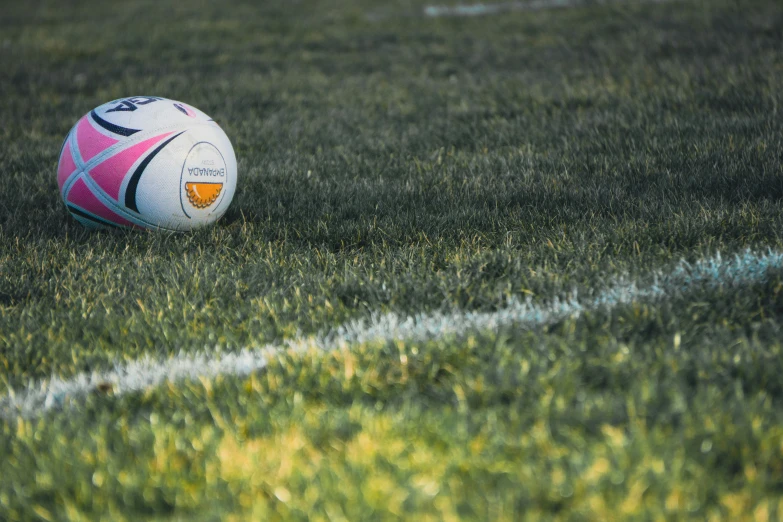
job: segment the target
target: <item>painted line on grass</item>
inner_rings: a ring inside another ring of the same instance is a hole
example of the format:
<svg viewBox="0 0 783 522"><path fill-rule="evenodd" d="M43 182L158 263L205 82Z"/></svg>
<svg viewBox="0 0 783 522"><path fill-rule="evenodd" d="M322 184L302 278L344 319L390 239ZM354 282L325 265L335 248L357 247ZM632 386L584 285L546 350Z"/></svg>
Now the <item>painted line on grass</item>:
<svg viewBox="0 0 783 522"><path fill-rule="evenodd" d="M624 277L617 278L606 287L582 299L575 295L553 299L545 303L534 302L530 299L511 301L506 308L492 312L440 312L403 316L392 313L374 315L367 319L351 321L325 334L298 337L285 341L230 353L220 351L180 354L167 359L147 357L128 363L118 363L111 371L84 373L65 379L55 377L10 391L0 399L0 417L8 418L37 416L49 410L63 407L92 393L108 389L115 395L138 392L164 383L215 377L221 375L243 376L264 368L272 357L284 351L302 351L315 348L327 351L336 350L357 344L396 341L423 341L448 336L460 336L472 331L485 331L507 326L537 327L580 316L587 311L607 311L636 302L653 302L680 296L700 288L736 287L766 281L771 271L783 271L783 252L756 253L749 250L728 258L717 255L691 264L682 261L670 272L655 271L642 287Z"/></svg>
<svg viewBox="0 0 783 522"><path fill-rule="evenodd" d="M649 3L661 3L668 0L532 0L524 2L515 1L511 2L460 4L452 6L442 5L431 5L424 8L424 15L431 18L446 17L460 17L483 16L513 11L534 11L550 9L569 8L598 5L610 5L634 3L638 4Z"/></svg>
<svg viewBox="0 0 783 522"><path fill-rule="evenodd" d="M485 3L471 4L462 4L453 6L439 5L426 6L424 9L424 15L431 18L446 17L460 17L483 16L513 11L535 11L545 9L550 9L580 6L586 3L582 0L533 0L529 2L506 2L490 4Z"/></svg>

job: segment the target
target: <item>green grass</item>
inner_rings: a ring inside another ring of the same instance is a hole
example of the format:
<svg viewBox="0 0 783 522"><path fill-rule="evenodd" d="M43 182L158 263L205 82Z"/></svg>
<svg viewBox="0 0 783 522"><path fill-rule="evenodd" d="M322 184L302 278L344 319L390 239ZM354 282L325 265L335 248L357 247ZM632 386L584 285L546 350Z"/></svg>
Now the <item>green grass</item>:
<svg viewBox="0 0 783 522"><path fill-rule="evenodd" d="M421 3L344 2L186 3L161 2L83 3L71 8L50 0L11 4L0 8L0 388L19 391L30 382L111 368L116 362L214 349L230 351L329 329L376 312L493 311L522 296L542 304L572 291L598 291L619 275L642 279L679 261L746 250L783 250L783 43L783 7L771 0L608 4L467 18L423 18ZM334 352L285 353L254 375L164 385L134 394L95 393L65 409L30 418L0 419L0 520L126 519L535 520L774 520L783 517L783 272L770 271L763 283L700 289L664 300L600 310L540 328L513 327L421 342L365 343ZM234 203L217 227L188 234L87 232L67 214L57 191L55 168L62 139L78 117L107 100L141 93L183 100L214 116L233 141L241 172Z"/></svg>

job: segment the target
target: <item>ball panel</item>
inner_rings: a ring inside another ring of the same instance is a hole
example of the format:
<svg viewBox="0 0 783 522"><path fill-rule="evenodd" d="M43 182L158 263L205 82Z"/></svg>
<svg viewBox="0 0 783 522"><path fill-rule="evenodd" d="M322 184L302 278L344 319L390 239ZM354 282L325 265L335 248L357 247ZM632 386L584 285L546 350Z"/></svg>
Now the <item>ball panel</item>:
<svg viewBox="0 0 783 522"><path fill-rule="evenodd" d="M147 220L163 228L175 230L181 230L192 228L181 210L179 196L179 183L183 161L194 140L195 128L190 128L171 142L157 155L152 159L143 175L139 178L135 194L139 212Z"/></svg>
<svg viewBox="0 0 783 522"><path fill-rule="evenodd" d="M139 183L147 167L157 155L167 147L174 140L186 132L185 130L169 137L148 154L136 168L131 176L127 178L127 185L125 189L125 198L124 196L125 207L136 212L139 212L137 201L137 191Z"/></svg>
<svg viewBox="0 0 783 522"><path fill-rule="evenodd" d="M99 230L109 228L113 228L112 226L97 219L83 214L77 209L70 207L68 209L71 216L75 219L86 228L93 230Z"/></svg>
<svg viewBox="0 0 783 522"><path fill-rule="evenodd" d="M98 115L95 110L90 112L91 119L99 126L111 133L122 136L128 137L141 131L138 129L132 129L114 124L105 120Z"/></svg>
<svg viewBox="0 0 783 522"><path fill-rule="evenodd" d="M62 151L58 165L57 176L57 180L59 188L62 191L64 185L67 180L76 170L76 166L71 151L70 140L67 138Z"/></svg>
<svg viewBox="0 0 783 522"><path fill-rule="evenodd" d="M111 208L98 199L85 182L84 177L80 176L73 184L68 193L66 202L69 208L72 212L77 214L88 219L97 217L111 224L128 227L132 227L135 225L118 214Z"/></svg>
<svg viewBox="0 0 783 522"><path fill-rule="evenodd" d="M141 178L137 193L140 214L163 228L181 230L190 229L214 222L224 214L233 197L236 185L236 159L226 135L216 124L192 126L168 147L148 166L147 173ZM217 187L204 188L205 192L199 204L201 208L192 203L188 197L189 189L193 197L194 183L211 183L220 185L218 196L205 206L206 189L217 192Z"/></svg>
<svg viewBox="0 0 783 522"><path fill-rule="evenodd" d="M82 159L86 162L105 150L116 144L119 140L113 138L103 134L94 127L89 116L84 116L78 123L76 131L76 139L78 148Z"/></svg>
<svg viewBox="0 0 783 522"><path fill-rule="evenodd" d="M199 141L191 148L186 157L181 171L180 190L180 202L184 215L191 219L202 220L207 219L218 207L226 193L223 189L231 175L228 171L225 159L216 146L207 141Z"/></svg>
<svg viewBox="0 0 783 522"><path fill-rule="evenodd" d="M158 97L146 96L136 96L115 100L100 106L93 111L96 116L108 124L138 132L154 129L172 124L189 124L194 122L206 122L212 119L199 110L185 103Z"/></svg>
<svg viewBox="0 0 783 522"><path fill-rule="evenodd" d="M119 200L120 196L120 189L133 165L139 161L142 156L163 139L171 135L173 132L168 132L147 139L131 146L105 159L88 169L90 177L110 196L115 200Z"/></svg>

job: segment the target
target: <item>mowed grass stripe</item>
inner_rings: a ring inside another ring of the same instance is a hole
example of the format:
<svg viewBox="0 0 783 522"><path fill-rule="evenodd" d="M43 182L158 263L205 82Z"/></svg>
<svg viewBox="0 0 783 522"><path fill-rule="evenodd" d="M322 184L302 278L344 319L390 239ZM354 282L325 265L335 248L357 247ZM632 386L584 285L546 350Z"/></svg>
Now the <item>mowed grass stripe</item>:
<svg viewBox="0 0 783 522"><path fill-rule="evenodd" d="M590 6L592 2L581 0L530 0L522 2L517 1L511 2L483 3L448 5L429 5L424 8L424 15L432 18L445 17L464 17L483 16L506 13L516 11L533 11L549 9L583 7ZM609 0L600 3L605 4L626 4L663 3L671 0L639 0L632 2L625 0Z"/></svg>
<svg viewBox="0 0 783 522"><path fill-rule="evenodd" d="M550 324L594 310L608 311L637 302L651 302L675 298L701 288L744 286L765 281L771 272L783 269L783 252L770 251L763 253L747 251L726 259L719 254L693 263L682 261L670 272L656 271L644 285L620 277L582 300L575 295L554 299L544 304L515 299L506 308L491 312L440 312L405 316L393 313L375 315L367 320L354 320L326 333L315 336L302 336L233 353L207 352L182 354L163 360L147 356L132 362L118 365L111 371L79 374L69 379L56 378L35 383L18 390L12 390L0 400L0 415L7 418L35 416L65 405L95 391L109 391L116 395L136 392L167 382L176 382L186 379L213 378L220 375L242 376L264 368L270 358L282 351L303 351L313 348L330 351L357 344L397 341L416 342L462 335L472 331L496 330L504 326L536 327Z"/></svg>

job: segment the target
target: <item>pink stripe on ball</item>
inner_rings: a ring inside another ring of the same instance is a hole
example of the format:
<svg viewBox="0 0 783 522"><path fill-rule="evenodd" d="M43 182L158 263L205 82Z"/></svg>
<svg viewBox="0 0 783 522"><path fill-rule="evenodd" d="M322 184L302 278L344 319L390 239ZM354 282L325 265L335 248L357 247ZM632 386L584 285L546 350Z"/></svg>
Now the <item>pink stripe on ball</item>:
<svg viewBox="0 0 783 522"><path fill-rule="evenodd" d="M95 196L81 176L73 185L68 194L67 201L94 215L114 224L131 227L135 227L136 225L122 217L108 207Z"/></svg>
<svg viewBox="0 0 783 522"><path fill-rule="evenodd" d="M94 167L89 172L90 177L110 196L116 200L119 200L119 193L123 181L133 165L141 156L156 144L174 132L169 132L148 139L130 147L105 160Z"/></svg>
<svg viewBox="0 0 783 522"><path fill-rule="evenodd" d="M77 126L76 133L78 148L84 162L87 162L100 153L117 143L119 141L101 133L94 128L90 120L89 116L85 116L79 122Z"/></svg>
<svg viewBox="0 0 783 522"><path fill-rule="evenodd" d="M58 165L57 176L58 185L61 191L63 186L63 185L69 176L77 169L71 151L69 140L63 148L62 154Z"/></svg>

